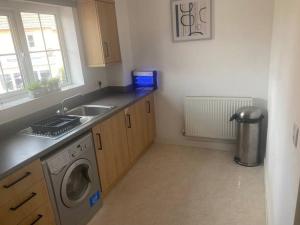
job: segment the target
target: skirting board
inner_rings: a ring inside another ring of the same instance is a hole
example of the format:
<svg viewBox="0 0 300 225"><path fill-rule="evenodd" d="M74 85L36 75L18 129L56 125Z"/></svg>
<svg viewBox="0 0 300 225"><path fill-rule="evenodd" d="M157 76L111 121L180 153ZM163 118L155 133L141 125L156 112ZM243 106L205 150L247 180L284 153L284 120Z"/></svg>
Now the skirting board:
<svg viewBox="0 0 300 225"><path fill-rule="evenodd" d="M236 147L236 145L235 143L231 143L218 141L203 141L185 140L178 140L166 139L158 138L154 141L157 143L168 144L172 144L182 146L196 147L204 149L218 150L223 151L235 151Z"/></svg>

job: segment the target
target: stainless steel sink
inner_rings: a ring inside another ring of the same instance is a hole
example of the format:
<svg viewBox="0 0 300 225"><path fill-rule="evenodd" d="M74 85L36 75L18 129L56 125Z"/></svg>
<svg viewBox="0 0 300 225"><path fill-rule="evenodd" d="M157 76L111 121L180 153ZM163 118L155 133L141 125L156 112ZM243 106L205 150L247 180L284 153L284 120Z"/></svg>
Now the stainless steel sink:
<svg viewBox="0 0 300 225"><path fill-rule="evenodd" d="M80 106L71 110L66 113L67 115L82 116L93 116L91 117L99 116L103 115L110 111L114 108L114 106L110 106L94 105L83 105L81 106Z"/></svg>

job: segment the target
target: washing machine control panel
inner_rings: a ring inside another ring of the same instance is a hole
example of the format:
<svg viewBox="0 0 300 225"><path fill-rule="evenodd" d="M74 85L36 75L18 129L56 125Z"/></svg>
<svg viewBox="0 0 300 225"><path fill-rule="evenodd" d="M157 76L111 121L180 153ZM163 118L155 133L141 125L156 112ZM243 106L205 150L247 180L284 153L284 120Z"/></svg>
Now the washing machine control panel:
<svg viewBox="0 0 300 225"><path fill-rule="evenodd" d="M90 147L91 145L88 141L84 140L83 142L82 140L57 153L47 160L48 167L52 175L53 174L57 174L61 172L66 166L70 164L70 162L75 160L80 157L80 155L87 151Z"/></svg>
<svg viewBox="0 0 300 225"><path fill-rule="evenodd" d="M79 144L74 148L69 149L69 154L71 159L72 157L72 159L76 158L82 154L83 152L87 151L87 144Z"/></svg>
<svg viewBox="0 0 300 225"><path fill-rule="evenodd" d="M63 151L59 153L54 155L53 157L49 159L47 163L48 165L49 171L50 169L51 174L57 174L65 168L68 164L70 160L69 153L67 151Z"/></svg>

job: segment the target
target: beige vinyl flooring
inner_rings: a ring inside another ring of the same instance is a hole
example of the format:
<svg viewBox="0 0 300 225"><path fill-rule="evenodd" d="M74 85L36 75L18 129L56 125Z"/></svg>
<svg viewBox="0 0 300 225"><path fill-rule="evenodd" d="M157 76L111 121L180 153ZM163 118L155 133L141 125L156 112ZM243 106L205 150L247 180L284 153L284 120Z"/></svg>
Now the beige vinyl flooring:
<svg viewBox="0 0 300 225"><path fill-rule="evenodd" d="M88 225L265 225L265 200L263 167L248 168L237 165L232 160L233 156L232 152L226 152L169 145L155 144L147 152L104 200L103 208L98 212Z"/></svg>

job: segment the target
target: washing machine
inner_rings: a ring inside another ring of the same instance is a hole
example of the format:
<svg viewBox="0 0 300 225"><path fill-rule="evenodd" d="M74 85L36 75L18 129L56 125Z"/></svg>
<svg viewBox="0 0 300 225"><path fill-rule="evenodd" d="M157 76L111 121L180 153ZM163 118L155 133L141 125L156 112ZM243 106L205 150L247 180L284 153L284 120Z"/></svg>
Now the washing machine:
<svg viewBox="0 0 300 225"><path fill-rule="evenodd" d="M102 206L101 190L92 136L89 132L88 134L71 143L64 148L57 151L53 154L45 158L42 163L45 176L49 191L50 198L53 206L57 224L60 225L85 225Z"/></svg>

